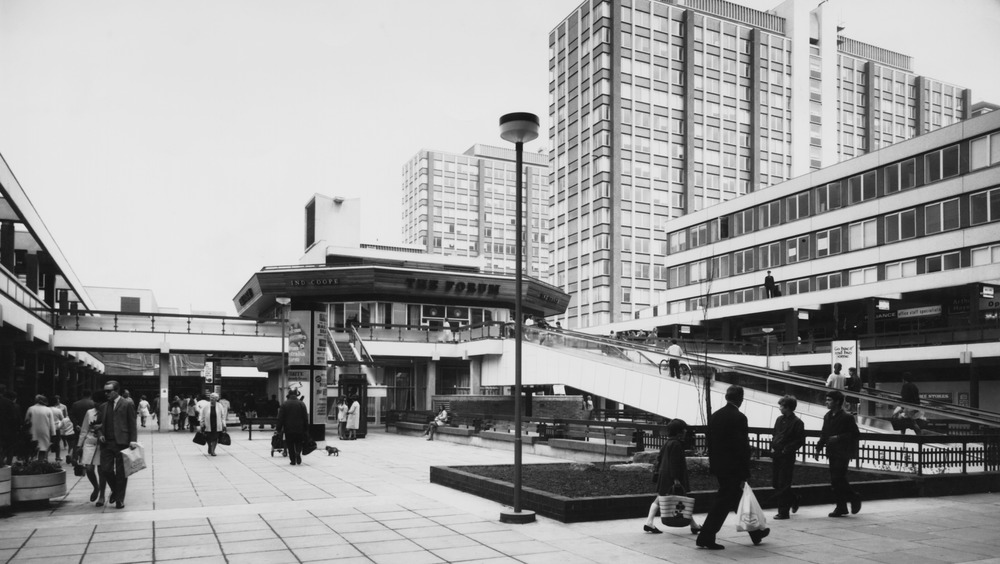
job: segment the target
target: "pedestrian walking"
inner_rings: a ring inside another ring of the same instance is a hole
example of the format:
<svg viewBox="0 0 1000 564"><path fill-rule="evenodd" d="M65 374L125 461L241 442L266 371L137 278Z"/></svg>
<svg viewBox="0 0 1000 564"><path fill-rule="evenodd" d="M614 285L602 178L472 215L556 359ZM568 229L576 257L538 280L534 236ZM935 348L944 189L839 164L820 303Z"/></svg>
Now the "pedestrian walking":
<svg viewBox="0 0 1000 564"><path fill-rule="evenodd" d="M347 420L347 412L348 408L345 402L344 398L338 398L336 407L337 409L338 433L339 440L344 440L348 437L346 428Z"/></svg>
<svg viewBox="0 0 1000 564"><path fill-rule="evenodd" d="M81 429L84 418L89 410L93 408L95 404L93 399L94 395L90 390L85 390L80 399L70 405L68 411L68 418L72 422L74 430L74 434L70 443L68 452L71 453L74 467L82 464L79 459L78 452L83 440L84 436Z"/></svg>
<svg viewBox="0 0 1000 564"><path fill-rule="evenodd" d="M89 500L95 502L97 507L105 506L105 493L107 485L106 474L97 471L100 467L100 446L101 426L98 422L100 411L103 407L105 398L103 392L94 392L90 399L91 408L86 411L81 424L80 433L81 453L77 463L84 466L86 476L94 489Z"/></svg>
<svg viewBox="0 0 1000 564"><path fill-rule="evenodd" d="M216 456L216 450L219 440L220 435L225 432L226 424L226 420L228 413L224 405L218 402L220 398L219 394L211 393L207 404L203 405L199 414L199 419L201 430L206 435L207 451L210 456Z"/></svg>
<svg viewBox="0 0 1000 564"><path fill-rule="evenodd" d="M302 448L308 429L308 416L305 404L298 399L296 391L292 390L288 392L286 401L281 404L278 410L275 434L279 435L283 433L291 465L302 465Z"/></svg>
<svg viewBox="0 0 1000 564"><path fill-rule="evenodd" d="M31 439L37 442L37 460L47 460L48 452L52 445L52 440L56 433L56 427L57 423L52 409L48 405L47 398L40 394L35 396L35 404L28 408L24 419L30 426Z"/></svg>
<svg viewBox="0 0 1000 564"><path fill-rule="evenodd" d="M815 458L825 449L828 459L832 486L836 505L834 511L828 517L844 517L848 512L848 503L850 503L850 513L855 514L860 511L862 504L861 498L851 487L847 479L847 474L850 460L857 457L859 437L860 434L854 416L843 410L844 394L836 389L826 393L826 406L829 411L825 415L820 440L818 441Z"/></svg>
<svg viewBox="0 0 1000 564"><path fill-rule="evenodd" d="M787 395L778 400L779 409L781 413L774 425L770 450L772 458L772 485L774 492L772 499L778 507L778 512L773 519L780 520L789 519L789 509L793 513L797 512L799 506L798 499L792 489L794 466L798 449L802 447L805 441L805 433L804 424L801 419L796 416L797 398Z"/></svg>
<svg viewBox="0 0 1000 564"><path fill-rule="evenodd" d="M63 421L67 416L69 412L64 412L65 406L61 404L59 396L52 396L48 405L53 414L54 420L54 426L50 440L50 451L54 452L56 464L61 462L61 452Z"/></svg>
<svg viewBox="0 0 1000 564"><path fill-rule="evenodd" d="M150 403L146 400L146 396L142 395L139 402L138 407L141 425L142 427L146 427L146 423L147 419L150 415Z"/></svg>
<svg viewBox="0 0 1000 564"><path fill-rule="evenodd" d="M98 421L101 425L101 470L111 489L111 500L118 509L124 509L128 478L125 473L122 452L127 449L134 449L138 447L137 441L136 408L132 400L119 395L120 386L117 381L110 380L105 383L104 390L107 401L100 413L100 417Z"/></svg>
<svg viewBox="0 0 1000 564"><path fill-rule="evenodd" d="M187 421L189 432L193 433L196 430L198 421L197 419L198 415L198 410L197 403L193 395L189 395L187 401L185 408L187 417Z"/></svg>
<svg viewBox="0 0 1000 564"><path fill-rule="evenodd" d="M662 532L655 526L654 519L659 512L659 496L672 495L677 488L681 488L685 494L690 491L690 487L686 462L684 441L689 428L684 420L676 418L670 421L666 427L667 440L660 450L657 466L654 477L657 483L657 496L651 504L643 530L649 533L658 534ZM692 517L690 528L691 534L698 534L702 529Z"/></svg>
<svg viewBox="0 0 1000 564"><path fill-rule="evenodd" d="M841 363L834 363L833 372L829 375L826 383L826 387L838 390L846 390L848 377L840 371L843 369Z"/></svg>
<svg viewBox="0 0 1000 564"><path fill-rule="evenodd" d="M714 550L720 550L726 548L716 542L716 535L721 529L729 513L735 511L741 499L743 486L750 475L750 460L751 452L749 442L747 417L738 410L744 400L744 388L732 384L725 393L726 404L712 415L709 421L706 439L708 444L710 473L716 476L719 486L715 502L709 511L696 542L698 547ZM769 535L770 529L748 531L754 545L759 545L764 537Z"/></svg>

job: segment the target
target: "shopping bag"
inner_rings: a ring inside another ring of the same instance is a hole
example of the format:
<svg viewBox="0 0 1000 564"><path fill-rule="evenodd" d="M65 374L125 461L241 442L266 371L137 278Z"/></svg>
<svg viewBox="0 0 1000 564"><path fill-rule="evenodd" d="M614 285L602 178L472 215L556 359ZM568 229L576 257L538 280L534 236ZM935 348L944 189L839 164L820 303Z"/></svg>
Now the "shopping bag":
<svg viewBox="0 0 1000 564"><path fill-rule="evenodd" d="M138 446L134 449L126 449L122 451L122 455L124 466L124 471L126 476L130 476L139 471L146 468L146 464L144 452L144 448L141 443L137 443Z"/></svg>
<svg viewBox="0 0 1000 564"><path fill-rule="evenodd" d="M219 444L225 446L231 446L231 436L226 432L224 431L220 433L218 441Z"/></svg>
<svg viewBox="0 0 1000 564"><path fill-rule="evenodd" d="M303 444L301 454L306 456L316 450L318 446L316 441L310 437L307 437Z"/></svg>
<svg viewBox="0 0 1000 564"><path fill-rule="evenodd" d="M192 438L193 442L199 445L207 445L207 439L205 435L202 431L197 431Z"/></svg>
<svg viewBox="0 0 1000 564"><path fill-rule="evenodd" d="M686 527L690 525L695 501L694 498L680 495L684 493L683 488L676 488L675 493L679 489L679 493L657 497L661 517L661 521L665 526L672 527Z"/></svg>
<svg viewBox="0 0 1000 564"><path fill-rule="evenodd" d="M738 519L737 524L737 531L742 532L746 532L767 529L766 517L754 494L748 482L744 487L743 494L740 500L737 510Z"/></svg>

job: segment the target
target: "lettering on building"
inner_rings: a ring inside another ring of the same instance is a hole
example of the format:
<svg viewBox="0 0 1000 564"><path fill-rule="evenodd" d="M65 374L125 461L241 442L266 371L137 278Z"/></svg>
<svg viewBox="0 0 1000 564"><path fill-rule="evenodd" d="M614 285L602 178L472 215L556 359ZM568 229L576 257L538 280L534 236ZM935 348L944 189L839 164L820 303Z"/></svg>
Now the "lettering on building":
<svg viewBox="0 0 1000 564"><path fill-rule="evenodd" d="M444 281L442 285L440 280L413 278L406 278L406 286L411 289L420 290L435 291L442 290L449 293L471 295L499 295L500 291L500 284L492 284L469 282Z"/></svg>
<svg viewBox="0 0 1000 564"><path fill-rule="evenodd" d="M339 285L340 283L339 279L335 278L318 278L316 279L296 279L290 280L290 285L294 287L321 286L330 286Z"/></svg>
<svg viewBox="0 0 1000 564"><path fill-rule="evenodd" d="M249 288L239 297L238 301L241 307L245 305L253 298L255 294L253 288Z"/></svg>

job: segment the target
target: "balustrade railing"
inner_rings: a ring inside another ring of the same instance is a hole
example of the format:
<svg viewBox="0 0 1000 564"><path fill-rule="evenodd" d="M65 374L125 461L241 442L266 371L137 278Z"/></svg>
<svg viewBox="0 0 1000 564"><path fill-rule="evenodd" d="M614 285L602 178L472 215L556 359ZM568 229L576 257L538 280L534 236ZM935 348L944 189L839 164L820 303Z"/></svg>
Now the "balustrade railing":
<svg viewBox="0 0 1000 564"><path fill-rule="evenodd" d="M80 331L137 332L241 336L282 337L282 321L275 319L251 319L234 317L151 313L128 313L108 311L89 311L74 313L51 312L52 325L57 329Z"/></svg>

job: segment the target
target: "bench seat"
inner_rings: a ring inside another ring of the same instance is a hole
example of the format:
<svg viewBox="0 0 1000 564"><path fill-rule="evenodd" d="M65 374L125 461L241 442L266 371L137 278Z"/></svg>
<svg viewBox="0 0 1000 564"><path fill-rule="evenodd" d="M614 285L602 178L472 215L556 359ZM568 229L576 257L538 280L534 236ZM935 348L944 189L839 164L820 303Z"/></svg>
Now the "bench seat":
<svg viewBox="0 0 1000 564"><path fill-rule="evenodd" d="M508 432L491 430L493 431L480 431L479 436L484 439L494 440L514 443L516 437L514 433ZM530 436L522 434L522 444L529 444L533 445L540 438L536 436Z"/></svg>
<svg viewBox="0 0 1000 564"><path fill-rule="evenodd" d="M411 431L423 432L426 424L415 423L411 422L403 421L398 421L393 424L398 430L403 429Z"/></svg>
<svg viewBox="0 0 1000 564"><path fill-rule="evenodd" d="M474 428L463 426L458 427L442 426L436 429L435 434L442 434L468 437L474 435Z"/></svg>

